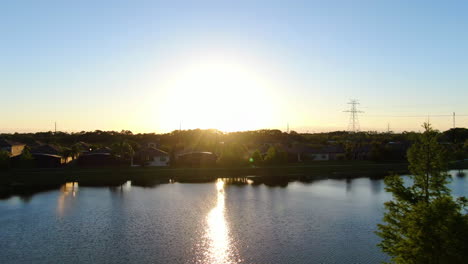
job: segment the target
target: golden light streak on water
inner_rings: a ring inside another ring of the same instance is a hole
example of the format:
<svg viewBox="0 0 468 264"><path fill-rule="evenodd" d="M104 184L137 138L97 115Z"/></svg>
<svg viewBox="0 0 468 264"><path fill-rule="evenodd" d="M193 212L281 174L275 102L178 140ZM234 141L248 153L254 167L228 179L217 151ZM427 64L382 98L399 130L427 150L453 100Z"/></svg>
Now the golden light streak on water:
<svg viewBox="0 0 468 264"><path fill-rule="evenodd" d="M64 214L69 204L69 198L71 197L72 199L76 197L78 190L78 183L76 182L66 182L60 189L60 194L57 201L57 213L61 218Z"/></svg>
<svg viewBox="0 0 468 264"><path fill-rule="evenodd" d="M225 215L225 203L224 182L220 179L216 182L217 196L217 202L215 207L207 214L207 228L206 232L208 240L208 246L203 263L222 264L236 263L241 261L236 253L230 237L228 225Z"/></svg>

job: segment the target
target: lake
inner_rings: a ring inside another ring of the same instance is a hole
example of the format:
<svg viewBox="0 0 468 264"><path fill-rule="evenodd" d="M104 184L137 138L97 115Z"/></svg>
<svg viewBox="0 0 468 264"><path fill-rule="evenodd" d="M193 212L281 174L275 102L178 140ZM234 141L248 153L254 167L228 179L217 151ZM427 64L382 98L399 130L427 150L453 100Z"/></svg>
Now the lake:
<svg viewBox="0 0 468 264"><path fill-rule="evenodd" d="M0 263L218 263L378 263L389 258L376 247L379 239L374 232L383 215L383 203L392 197L384 191L383 179L360 178L344 180L325 179L315 181L257 182L250 179L219 179L215 182L195 183L142 184L129 182L119 187L83 187L76 183L68 183L59 189L39 193L29 197L11 197L0 201ZM450 186L455 196L468 195L468 182L465 177L459 177L452 171L453 180Z"/></svg>

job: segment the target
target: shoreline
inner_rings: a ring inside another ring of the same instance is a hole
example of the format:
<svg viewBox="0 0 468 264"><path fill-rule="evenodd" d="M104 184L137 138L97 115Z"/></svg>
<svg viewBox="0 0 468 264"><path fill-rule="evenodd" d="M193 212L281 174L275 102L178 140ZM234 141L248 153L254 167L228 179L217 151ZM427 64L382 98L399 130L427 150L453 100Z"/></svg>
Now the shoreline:
<svg viewBox="0 0 468 264"><path fill-rule="evenodd" d="M2 171L0 178L0 199L4 199L14 195L27 195L50 189L55 189L68 182L75 182L83 186L119 186L128 181L132 181L137 186L149 187L171 181L185 183L209 182L221 178L230 178L234 183L236 179L249 178L255 183L266 183L281 186L291 181L300 181L309 182L322 179L348 179L365 177L374 178L383 178L388 175L395 174L408 174L408 163L379 163L363 161L341 162L321 162L305 164L299 164L280 166L250 167L220 168L172 168L150 167L123 167L101 168L80 168L74 167L51 169L19 169ZM449 169L454 170L468 169L468 161L451 163Z"/></svg>

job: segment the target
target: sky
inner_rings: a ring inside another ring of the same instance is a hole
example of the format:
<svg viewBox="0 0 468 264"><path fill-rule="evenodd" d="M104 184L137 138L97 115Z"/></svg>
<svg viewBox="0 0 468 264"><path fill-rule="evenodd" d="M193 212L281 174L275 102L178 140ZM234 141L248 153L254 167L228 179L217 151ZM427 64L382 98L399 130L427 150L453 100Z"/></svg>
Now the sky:
<svg viewBox="0 0 468 264"><path fill-rule="evenodd" d="M468 15L468 1L255 1L155 1L83 0L77 1L21 0L0 2L0 87L1 101L0 132L29 132L53 130L55 121L59 131L122 130L163 133L178 129L215 128L227 131L262 129L289 129L301 132L318 132L348 129L350 100L359 99L359 122L361 130L387 131L388 125L392 131L420 131L422 123L428 120L440 131L453 127L452 113L456 112L456 127L468 127L468 51Z"/></svg>

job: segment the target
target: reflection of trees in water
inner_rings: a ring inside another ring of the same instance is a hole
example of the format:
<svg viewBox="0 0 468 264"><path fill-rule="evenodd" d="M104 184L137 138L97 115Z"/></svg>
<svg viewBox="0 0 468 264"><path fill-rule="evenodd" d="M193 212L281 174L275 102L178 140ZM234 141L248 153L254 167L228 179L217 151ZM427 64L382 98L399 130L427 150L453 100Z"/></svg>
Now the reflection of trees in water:
<svg viewBox="0 0 468 264"><path fill-rule="evenodd" d="M222 179L225 185L249 185L251 182L252 181L248 179L250 178L244 177L241 177L237 178L224 178Z"/></svg>
<svg viewBox="0 0 468 264"><path fill-rule="evenodd" d="M370 178L370 186L372 193L377 194L379 194L382 190L383 189L382 186L383 179L381 178Z"/></svg>
<svg viewBox="0 0 468 264"><path fill-rule="evenodd" d="M251 178L253 182L253 184L263 184L267 186L274 187L286 187L289 183L290 182L295 180L295 177L285 177L275 176L267 177L269 176L264 176L262 177L255 177Z"/></svg>
<svg viewBox="0 0 468 264"><path fill-rule="evenodd" d="M323 179L322 177L312 177L301 175L294 175L292 176L257 176L230 178L223 178L225 185L236 185L241 186L248 185L257 186L262 184L267 186L274 187L287 187L290 182L294 182L296 181L307 184L310 184L316 181Z"/></svg>
<svg viewBox="0 0 468 264"><path fill-rule="evenodd" d="M131 185L134 186L149 188L154 187L161 184L170 183L170 180L168 179L162 179L145 177L143 178L133 178L131 181Z"/></svg>
<svg viewBox="0 0 468 264"><path fill-rule="evenodd" d="M350 178L346 178L345 183L346 181L346 192L348 193L352 191L352 179Z"/></svg>
<svg viewBox="0 0 468 264"><path fill-rule="evenodd" d="M42 192L54 190L58 190L62 186L61 182L60 184L34 185L29 185L11 186L3 187L0 191L0 200L3 199L8 199L14 196L19 196L19 197L23 202L28 203L32 198L35 195Z"/></svg>

